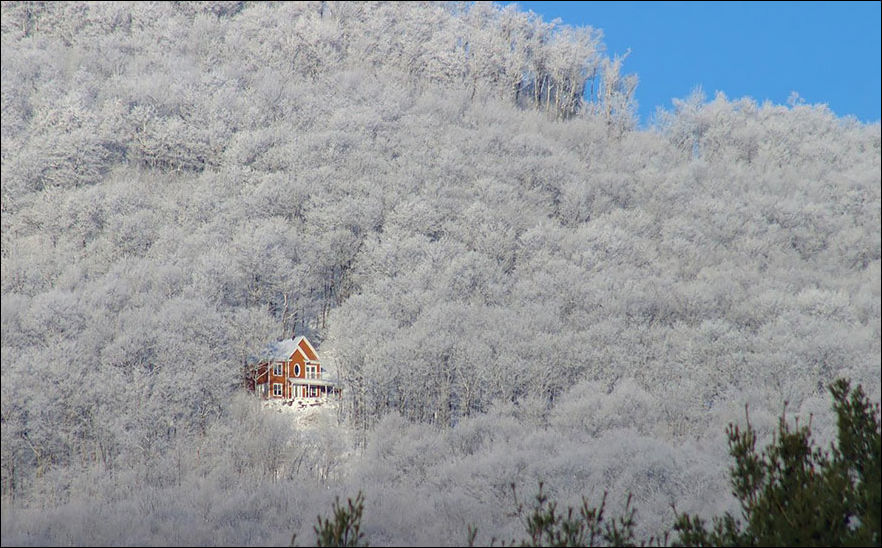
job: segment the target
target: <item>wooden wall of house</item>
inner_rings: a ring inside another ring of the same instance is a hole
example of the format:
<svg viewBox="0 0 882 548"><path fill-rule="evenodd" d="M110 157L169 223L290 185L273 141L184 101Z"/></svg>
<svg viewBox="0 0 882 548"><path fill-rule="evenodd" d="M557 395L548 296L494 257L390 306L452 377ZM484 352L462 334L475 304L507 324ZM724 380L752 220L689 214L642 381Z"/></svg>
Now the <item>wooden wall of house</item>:
<svg viewBox="0 0 882 548"><path fill-rule="evenodd" d="M287 382L289 378L306 378L306 360L318 362L318 357L304 340L301 340L298 346L299 351L295 351L284 363L281 376L274 374L275 361L258 366L258 379L257 384L261 384L261 380L268 379L267 397L273 399L288 399L306 394L306 388L302 386L292 386ZM282 396L274 396L273 391L273 383L282 383ZM321 368L320 364L315 367L320 375ZM295 366L300 366L297 371Z"/></svg>
<svg viewBox="0 0 882 548"><path fill-rule="evenodd" d="M291 373L292 377L301 378L306 378L306 359L303 352L299 352L295 351L291 357ZM301 396L303 395L303 386L294 386L292 388L294 397ZM299 366L299 370L298 372L294 365ZM293 374L298 373L296 376ZM303 345L302 341L300 345Z"/></svg>
<svg viewBox="0 0 882 548"><path fill-rule="evenodd" d="M298 346L304 353L310 361L319 361L318 357L315 353L311 351L309 345L305 339L301 339Z"/></svg>
<svg viewBox="0 0 882 548"><path fill-rule="evenodd" d="M290 365L287 361L283 363L282 371L282 375L276 375L274 370L277 362L272 362L268 364L269 381L268 390L268 396L271 398L286 398L290 396L290 390L287 381ZM277 383L282 385L282 396L275 396L273 390L273 385Z"/></svg>
<svg viewBox="0 0 882 548"><path fill-rule="evenodd" d="M251 373L246 376L245 383L247 390L255 391L257 387L267 381L266 375L267 371L265 364L259 364Z"/></svg>

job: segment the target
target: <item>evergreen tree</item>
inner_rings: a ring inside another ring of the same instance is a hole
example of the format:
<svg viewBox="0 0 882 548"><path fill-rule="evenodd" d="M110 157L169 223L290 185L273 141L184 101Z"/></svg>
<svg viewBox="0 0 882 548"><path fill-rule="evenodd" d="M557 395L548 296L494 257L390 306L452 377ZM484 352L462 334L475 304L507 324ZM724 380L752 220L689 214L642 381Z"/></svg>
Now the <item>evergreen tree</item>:
<svg viewBox="0 0 882 548"><path fill-rule="evenodd" d="M748 422L746 430L730 424L727 430L730 452L736 463L730 472L733 493L741 502L743 524L729 513L713 519L713 526L710 530L701 518L684 514L678 516L674 529L679 535L679 544L685 546L759 546L768 545L791 546L841 546L880 545L880 515L882 511L880 492L880 436L879 405L871 405L860 386L851 391L848 380L839 379L830 386L838 428L838 443L828 452L813 447L810 425L790 427L782 415L775 441L759 454L756 450L756 433Z"/></svg>
<svg viewBox="0 0 882 548"><path fill-rule="evenodd" d="M359 492L355 500L347 499L347 506L342 506L337 498L333 506L333 518L326 518L318 517L318 524L314 528L316 536L315 546L322 547L351 547L368 546L361 531L361 522L364 505L363 493ZM291 546L295 546L296 534L292 539Z"/></svg>
<svg viewBox="0 0 882 548"><path fill-rule="evenodd" d="M636 539L634 530L636 510L631 506L631 496L628 497L623 514L611 520L605 517L607 493L604 493L600 506L591 507L584 496L577 514L573 507L568 507L565 514L558 511L557 503L550 500L543 490L541 481L531 512L526 513L523 504L517 503L517 515L525 527L527 538L520 540L512 540L509 545L527 547L552 546L559 547L592 546L636 546ZM468 534L469 546L474 546L477 533L477 527L470 527ZM648 543L653 544L656 539L650 539ZM515 487L513 483L512 488L516 498ZM495 544L495 538L490 544Z"/></svg>
<svg viewBox="0 0 882 548"><path fill-rule="evenodd" d="M730 453L736 462L730 471L733 494L741 501L743 523L729 513L712 519L713 527L709 529L702 517L678 514L673 530L677 535L674 546L880 546L882 503L880 476L880 413L878 404L871 404L860 385L852 390L848 381L840 379L830 385L838 428L838 442L828 452L813 446L811 425L789 427L783 413L774 441L759 454L756 449L757 434L748 420L746 430L731 423L727 429ZM612 519L605 517L606 493L599 507L590 507L584 497L578 513L570 506L564 514L544 493L541 482L532 511L525 514L523 504L517 503L517 516L524 522L527 538L511 541L511 546L633 546L637 544L635 533L635 513L629 496L623 515ZM666 531L662 536L649 538L642 545L666 544L671 534ZM474 546L478 528L469 527L468 544Z"/></svg>

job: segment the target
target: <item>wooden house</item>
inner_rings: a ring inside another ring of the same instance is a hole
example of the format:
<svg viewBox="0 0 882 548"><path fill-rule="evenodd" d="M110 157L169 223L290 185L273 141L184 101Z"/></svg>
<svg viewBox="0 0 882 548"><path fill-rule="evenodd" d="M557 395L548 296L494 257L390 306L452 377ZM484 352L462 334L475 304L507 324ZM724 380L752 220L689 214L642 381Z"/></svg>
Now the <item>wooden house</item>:
<svg viewBox="0 0 882 548"><path fill-rule="evenodd" d="M322 367L316 350L304 336L299 336L293 339L288 339L271 343L258 355L246 369L246 386L260 396L266 399L295 400L324 398L340 394L340 388L334 380L327 377L327 373Z"/></svg>

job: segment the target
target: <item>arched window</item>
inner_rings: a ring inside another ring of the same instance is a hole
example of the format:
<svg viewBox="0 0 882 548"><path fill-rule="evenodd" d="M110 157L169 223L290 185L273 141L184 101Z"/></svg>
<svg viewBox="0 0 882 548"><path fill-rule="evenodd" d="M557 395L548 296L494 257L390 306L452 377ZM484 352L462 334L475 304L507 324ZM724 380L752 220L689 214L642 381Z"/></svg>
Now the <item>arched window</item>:
<svg viewBox="0 0 882 548"><path fill-rule="evenodd" d="M295 364L294 367L294 371L293 376L295 377L299 377L300 375L300 366L299 364Z"/></svg>

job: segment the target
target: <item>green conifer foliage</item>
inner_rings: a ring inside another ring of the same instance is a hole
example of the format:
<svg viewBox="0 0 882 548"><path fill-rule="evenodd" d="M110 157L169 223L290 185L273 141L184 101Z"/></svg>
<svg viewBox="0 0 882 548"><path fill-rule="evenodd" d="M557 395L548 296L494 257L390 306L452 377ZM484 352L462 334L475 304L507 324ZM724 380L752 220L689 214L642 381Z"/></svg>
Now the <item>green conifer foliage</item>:
<svg viewBox="0 0 882 548"><path fill-rule="evenodd" d="M712 518L712 528L701 517L679 514L673 528L675 546L879 546L882 510L882 483L880 479L880 404L871 404L860 385L852 390L848 381L840 379L830 385L838 428L838 442L827 451L814 447L810 424L791 428L783 413L773 442L760 453L756 450L757 435L748 418L746 430L731 423L727 429L730 455L736 460L730 470L733 493L741 502L741 520L730 514ZM541 482L532 513L525 514L523 504L517 504L517 514L523 521L527 535L526 539L510 541L512 546L636 546L634 511L629 496L624 515L612 520L604 518L606 495L598 508L590 508L585 498L578 516L571 507L563 515L544 493ZM644 541L640 545L666 545L671 533L667 532ZM474 546L478 528L469 527L468 544Z"/></svg>
<svg viewBox="0 0 882 548"><path fill-rule="evenodd" d="M740 500L742 511L741 521L729 514L713 519L713 527L709 529L701 518L684 514L678 517L673 530L679 534L678 544L684 546L857 546L880 545L880 515L882 511L880 492L880 416L878 404L872 406L860 386L852 390L848 382L840 378L830 386L838 428L838 442L828 452L812 446L810 425L790 427L784 416L780 419L779 430L773 443L759 454L756 450L757 436L749 422L745 430L731 424L727 430L730 452L736 461L730 472L733 494Z"/></svg>
<svg viewBox="0 0 882 548"><path fill-rule="evenodd" d="M606 492L599 507L591 507L586 498L582 497L582 503L577 515L573 507L568 507L566 515L558 511L557 503L550 500L543 490L543 485L540 481L538 493L531 511L527 513L522 503L517 503L517 514L524 524L528 538L519 541L513 540L509 545L534 547L543 546L568 547L577 546L635 546L634 521L635 510L631 506L631 496L627 500L624 514L612 520L606 519ZM474 546L477 529L472 527L469 532L469 545Z"/></svg>
<svg viewBox="0 0 882 548"><path fill-rule="evenodd" d="M733 493L741 502L741 520L730 514L712 518L712 528L701 517L679 514L673 528L675 546L880 546L882 509L880 404L871 404L860 385L852 390L849 381L839 379L829 386L837 419L838 441L827 451L814 447L810 425L789 425L783 413L773 442L758 454L756 447L757 435L748 418L745 430L734 424L728 426L729 451L735 462L730 471ZM531 511L527 511L515 494L516 514L525 526L526 538L507 543L512 546L635 546L635 513L629 496L623 515L613 519L605 517L606 493L599 507L591 507L585 498L578 512L570 506L564 514L546 494L541 483ZM320 518L316 531L318 546L360 546L364 535L360 532L363 498L360 492L355 501L349 500L347 509L335 503L333 520ZM643 545L667 545L670 531L639 543ZM470 525L467 537L469 547L476 545L477 527Z"/></svg>
<svg viewBox="0 0 882 548"><path fill-rule="evenodd" d="M316 534L316 546L325 547L348 547L369 546L364 540L364 534L361 530L361 520L364 507L364 497L360 491L355 500L347 499L347 507L342 506L337 499L333 506L333 520L328 518L323 519L319 515L318 524L314 529Z"/></svg>

